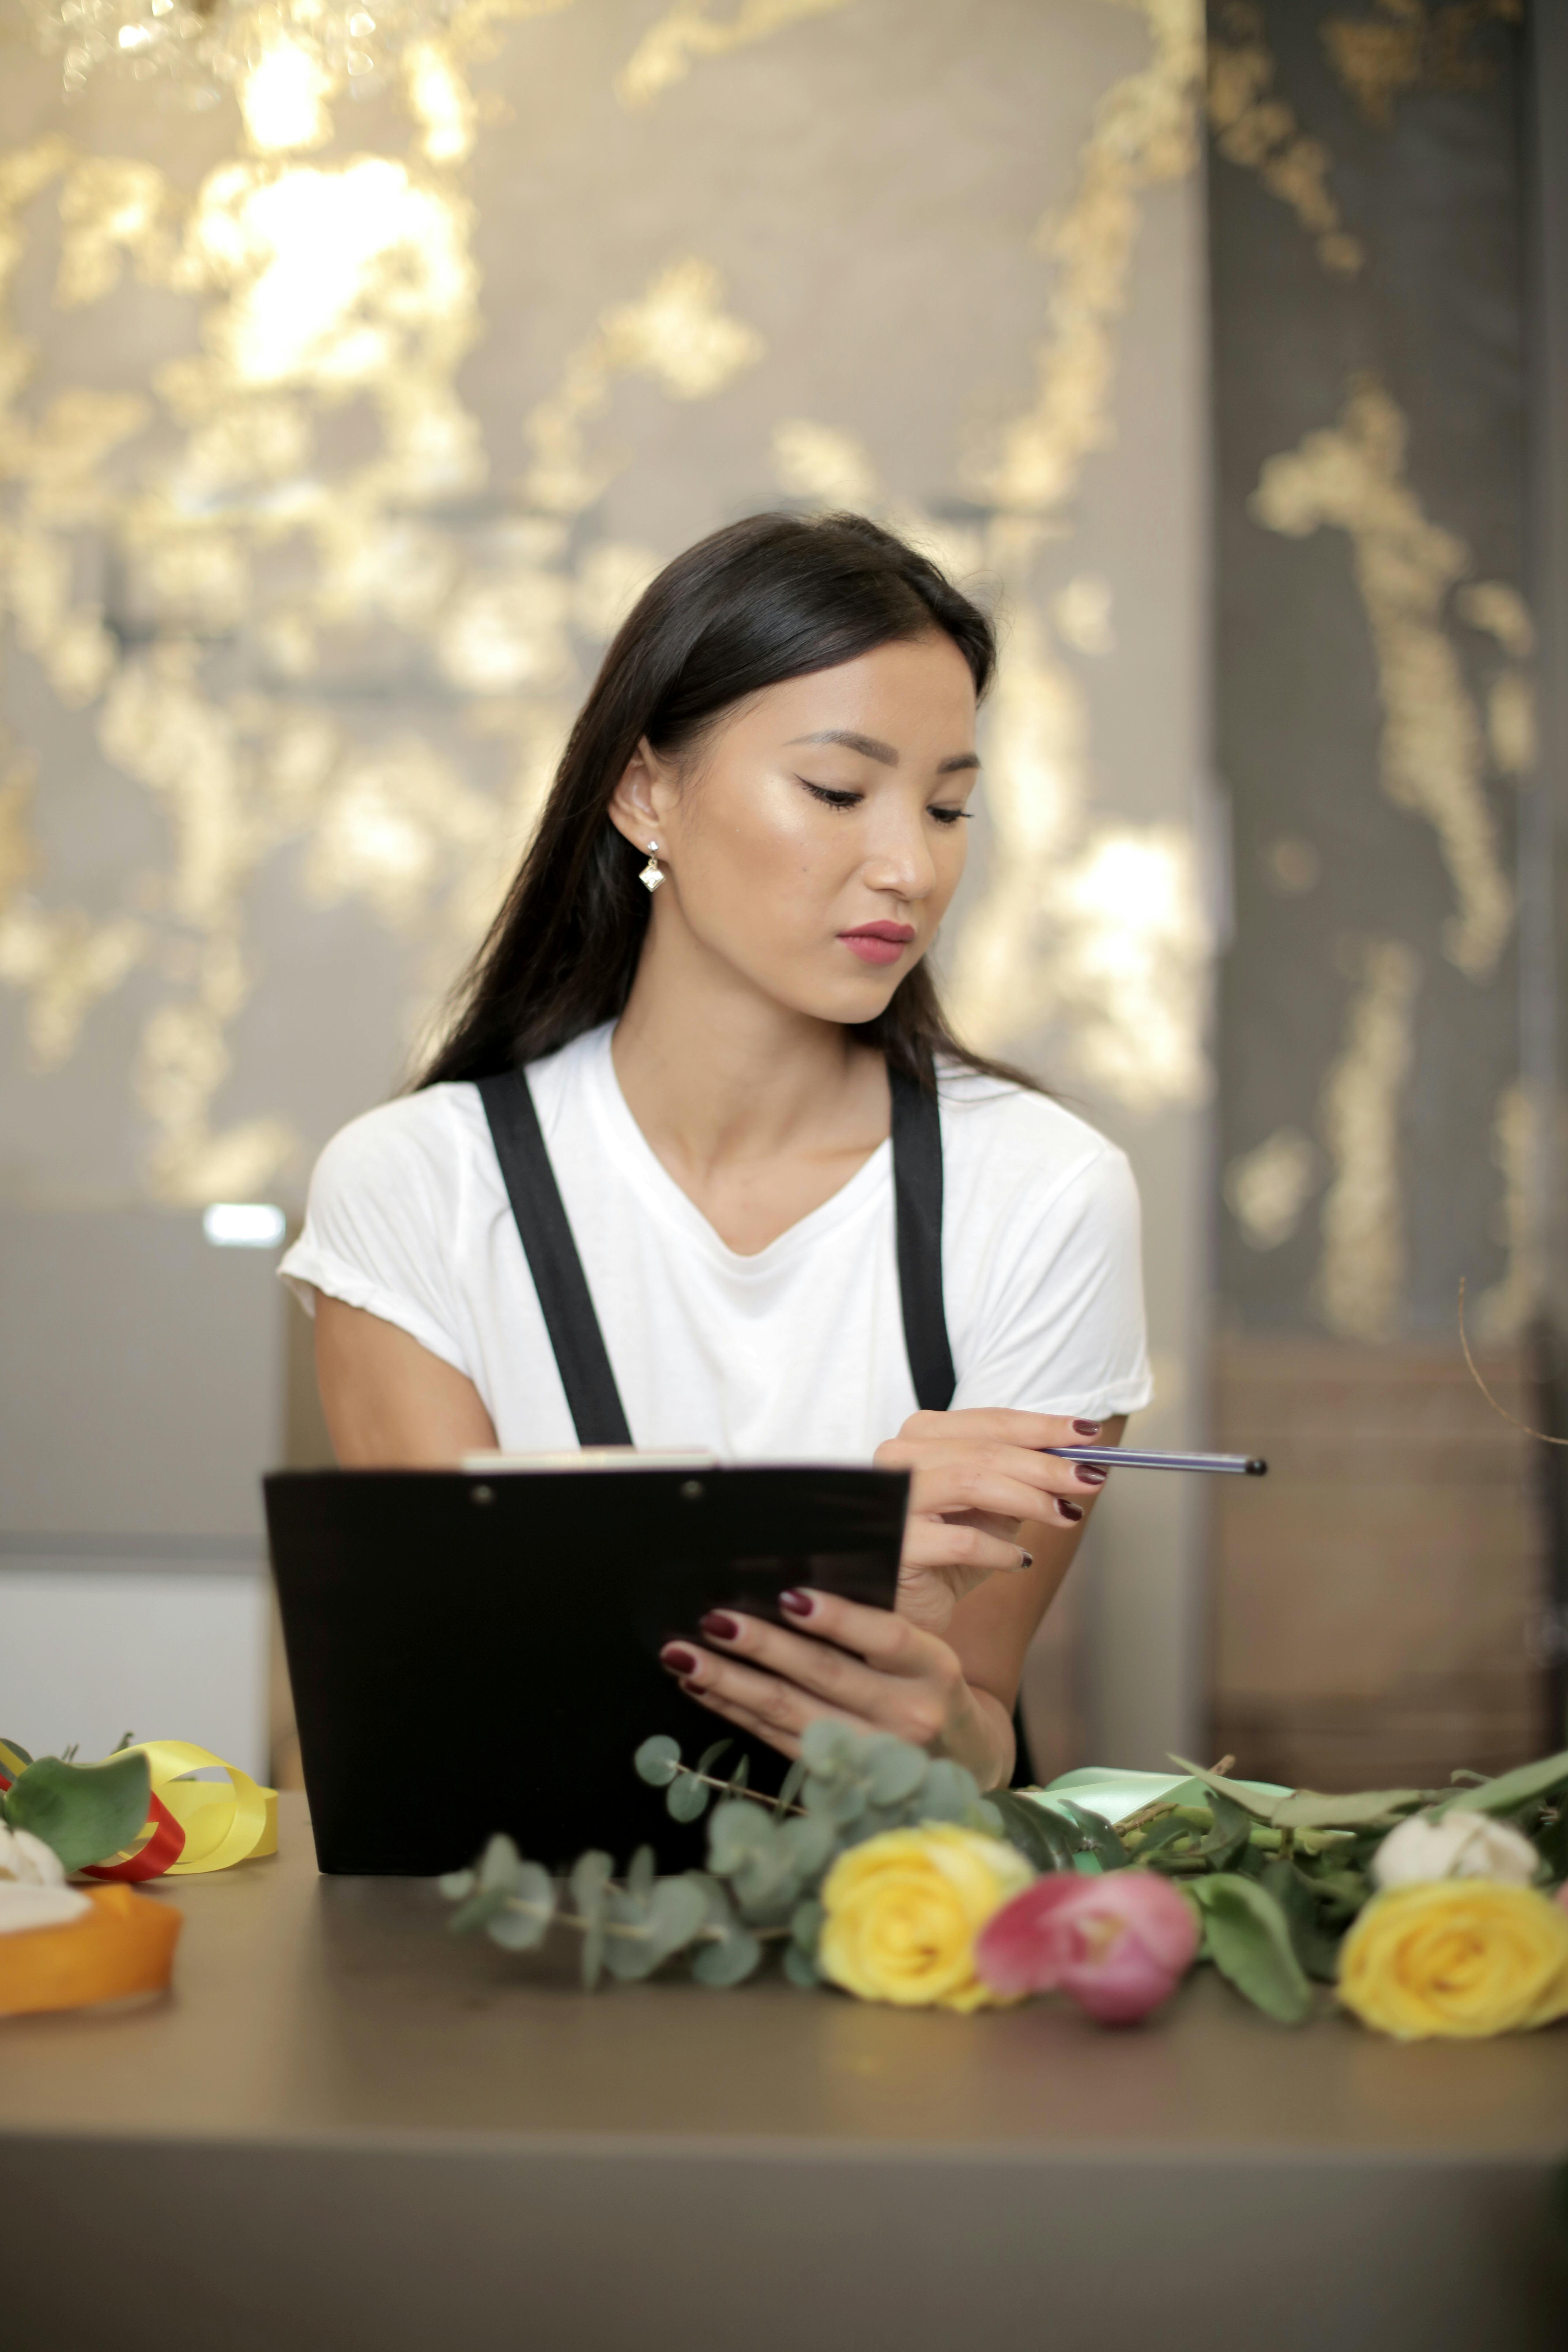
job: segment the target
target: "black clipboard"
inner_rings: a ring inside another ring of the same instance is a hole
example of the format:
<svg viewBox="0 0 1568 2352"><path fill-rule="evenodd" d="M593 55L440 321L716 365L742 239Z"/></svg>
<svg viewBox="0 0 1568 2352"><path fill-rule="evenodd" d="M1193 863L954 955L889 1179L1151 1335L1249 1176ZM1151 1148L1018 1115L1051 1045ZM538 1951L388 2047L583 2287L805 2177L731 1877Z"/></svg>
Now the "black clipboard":
<svg viewBox="0 0 1568 2352"><path fill-rule="evenodd" d="M527 1857L555 1868L596 1845L624 1864L637 1843L651 1843L664 1870L693 1866L704 1853L704 1824L678 1825L631 1768L634 1750L652 1733L671 1734L690 1762L730 1727L681 1693L657 1654L670 1638L692 1638L707 1610L731 1608L780 1620L778 1595L802 1584L883 1608L893 1606L909 1488L908 1474L847 1466L700 1466L278 1472L264 1479L268 1531L319 1867L329 1874L431 1875L470 1864L492 1831L509 1832ZM786 1765L776 1752L736 1731L723 1771L748 1754L753 1787L776 1788Z"/></svg>

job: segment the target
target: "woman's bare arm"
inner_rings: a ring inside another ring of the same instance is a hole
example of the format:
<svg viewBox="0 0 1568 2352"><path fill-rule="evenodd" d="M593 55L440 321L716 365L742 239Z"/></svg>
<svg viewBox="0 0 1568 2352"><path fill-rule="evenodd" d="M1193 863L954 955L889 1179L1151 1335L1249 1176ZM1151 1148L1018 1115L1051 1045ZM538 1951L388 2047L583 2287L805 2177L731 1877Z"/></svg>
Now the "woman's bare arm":
<svg viewBox="0 0 1568 2352"><path fill-rule="evenodd" d="M318 1383L330 1435L340 1465L345 1467L451 1467L468 1452L494 1448L498 1441L489 1417L472 1382L396 1326L317 1290L315 1320L315 1358Z"/></svg>
<svg viewBox="0 0 1568 2352"><path fill-rule="evenodd" d="M1018 1528L1017 1542L1034 1557L1032 1569L994 1576L956 1603L946 1636L961 1660L970 1688L997 1699L1009 1719L1016 1699L1024 1658L1033 1636L1067 1575L1087 1528L1087 1515L1096 1497L1088 1492L1079 1497L1086 1509L1086 1524L1074 1528L1026 1520ZM1106 1420L1097 1443L1119 1445L1126 1425L1125 1414Z"/></svg>

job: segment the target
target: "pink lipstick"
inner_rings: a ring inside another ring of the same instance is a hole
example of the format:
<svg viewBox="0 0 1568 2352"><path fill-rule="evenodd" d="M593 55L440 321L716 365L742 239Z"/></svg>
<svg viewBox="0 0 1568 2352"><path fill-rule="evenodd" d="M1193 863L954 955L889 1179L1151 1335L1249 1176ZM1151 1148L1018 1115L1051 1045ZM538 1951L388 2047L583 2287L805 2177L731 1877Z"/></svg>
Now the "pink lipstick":
<svg viewBox="0 0 1568 2352"><path fill-rule="evenodd" d="M840 940L859 960L871 964L886 965L897 961L916 935L913 926L888 921L877 921L837 935Z"/></svg>

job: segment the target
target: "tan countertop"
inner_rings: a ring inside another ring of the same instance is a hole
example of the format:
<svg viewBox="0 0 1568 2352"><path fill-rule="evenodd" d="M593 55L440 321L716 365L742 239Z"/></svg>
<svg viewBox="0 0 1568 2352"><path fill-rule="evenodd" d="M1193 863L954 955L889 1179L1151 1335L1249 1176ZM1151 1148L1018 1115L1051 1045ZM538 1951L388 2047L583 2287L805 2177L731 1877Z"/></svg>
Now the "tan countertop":
<svg viewBox="0 0 1568 2352"><path fill-rule="evenodd" d="M1205 1970L1152 2029L1102 2032L1054 2001L972 2018L895 2011L772 1983L717 1993L677 1982L581 1992L572 1985L574 1937L546 1957L520 1958L447 1932L447 1907L426 1882L323 1879L317 1874L302 1798L284 1799L279 1857L206 1878L163 1882L155 1896L186 1914L172 1998L124 2011L0 2021L0 2134L397 2146L566 2144L788 2150L888 2148L1029 2157L1442 2157L1542 2162L1568 2156L1568 2027L1487 2044L1398 2046L1333 2016L1296 2031L1271 2026Z"/></svg>

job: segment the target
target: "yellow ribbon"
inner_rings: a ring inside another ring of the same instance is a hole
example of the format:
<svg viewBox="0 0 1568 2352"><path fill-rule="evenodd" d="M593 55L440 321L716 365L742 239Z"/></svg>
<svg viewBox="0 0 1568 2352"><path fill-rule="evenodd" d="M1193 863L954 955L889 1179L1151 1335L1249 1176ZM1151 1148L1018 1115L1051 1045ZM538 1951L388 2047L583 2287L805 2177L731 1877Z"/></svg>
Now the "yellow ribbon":
<svg viewBox="0 0 1568 2352"><path fill-rule="evenodd" d="M179 1822L186 1839L180 1857L169 1866L168 1874L198 1874L226 1868L242 1861L277 1853L277 1791L258 1784L241 1769L195 1743L173 1740L149 1740L134 1744L148 1758L151 1789ZM226 1775L226 1782L191 1780L183 1776L215 1768Z"/></svg>

